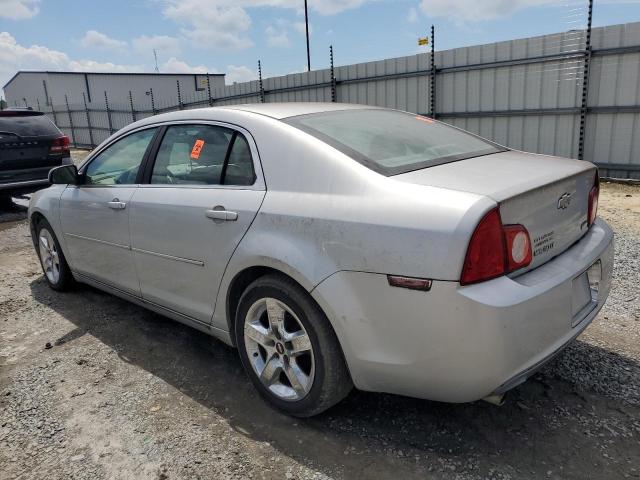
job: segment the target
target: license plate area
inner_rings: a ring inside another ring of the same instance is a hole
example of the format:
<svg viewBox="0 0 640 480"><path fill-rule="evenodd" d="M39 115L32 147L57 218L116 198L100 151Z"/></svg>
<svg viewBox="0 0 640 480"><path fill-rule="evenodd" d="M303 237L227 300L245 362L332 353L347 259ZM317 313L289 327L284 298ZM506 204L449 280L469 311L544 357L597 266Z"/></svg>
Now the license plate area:
<svg viewBox="0 0 640 480"><path fill-rule="evenodd" d="M598 301L599 286L602 274L601 260L600 259L584 272L573 279L572 284L572 317L571 326L574 327L580 323L596 306Z"/></svg>

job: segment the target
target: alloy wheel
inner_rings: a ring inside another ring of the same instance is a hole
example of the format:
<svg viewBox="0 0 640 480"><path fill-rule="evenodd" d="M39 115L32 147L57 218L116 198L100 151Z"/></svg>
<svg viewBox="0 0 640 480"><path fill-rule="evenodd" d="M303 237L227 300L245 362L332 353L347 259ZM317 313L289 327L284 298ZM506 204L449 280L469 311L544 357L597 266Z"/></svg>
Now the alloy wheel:
<svg viewBox="0 0 640 480"><path fill-rule="evenodd" d="M288 401L299 401L308 394L313 384L315 369L314 353L310 338L298 316L283 302L273 298L262 298L255 302L249 309L245 318L244 331L244 340L247 354L252 368L264 386L273 394L280 399Z"/></svg>
<svg viewBox="0 0 640 480"><path fill-rule="evenodd" d="M52 235L46 228L41 228L39 235L39 249L41 262L46 276L50 283L57 284L60 278L60 260L56 245Z"/></svg>

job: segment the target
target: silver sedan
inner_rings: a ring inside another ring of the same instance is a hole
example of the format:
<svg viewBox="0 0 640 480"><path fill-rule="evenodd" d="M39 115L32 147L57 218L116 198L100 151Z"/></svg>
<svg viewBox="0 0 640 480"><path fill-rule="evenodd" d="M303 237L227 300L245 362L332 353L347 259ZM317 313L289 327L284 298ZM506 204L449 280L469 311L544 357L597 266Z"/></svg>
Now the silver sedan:
<svg viewBox="0 0 640 480"><path fill-rule="evenodd" d="M599 187L597 171L592 163L514 151L429 118L388 109L342 104L291 103L232 106L175 112L137 121L115 134L94 150L81 167L63 166L50 172L51 187L33 195L28 212L32 235L48 283L55 290L67 289L75 280L95 286L191 326L237 347L247 374L261 395L278 408L297 417L315 415L342 400L353 387L449 402L500 401L504 393L524 381L581 333L598 313L609 293L613 261L612 229L596 217Z"/></svg>

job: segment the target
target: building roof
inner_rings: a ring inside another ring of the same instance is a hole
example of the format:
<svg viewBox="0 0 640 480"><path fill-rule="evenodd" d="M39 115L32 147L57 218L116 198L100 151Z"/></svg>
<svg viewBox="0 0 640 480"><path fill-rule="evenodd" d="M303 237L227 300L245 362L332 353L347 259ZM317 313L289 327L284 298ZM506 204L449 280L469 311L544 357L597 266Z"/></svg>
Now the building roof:
<svg viewBox="0 0 640 480"><path fill-rule="evenodd" d="M203 75L207 75L207 73L192 72L190 73L174 73L164 72L160 73L154 72L105 72L83 71L57 71L35 70L20 70L13 75L2 88L6 88L19 74L55 74L78 75L117 75L140 76L184 76ZM224 76L227 74L221 73L208 73L209 76Z"/></svg>

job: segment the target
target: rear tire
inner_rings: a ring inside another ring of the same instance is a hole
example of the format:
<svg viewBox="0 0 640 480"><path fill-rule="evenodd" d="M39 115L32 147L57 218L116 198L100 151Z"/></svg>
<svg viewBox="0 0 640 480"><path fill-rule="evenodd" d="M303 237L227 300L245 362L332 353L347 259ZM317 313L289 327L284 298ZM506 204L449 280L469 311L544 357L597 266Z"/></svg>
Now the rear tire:
<svg viewBox="0 0 640 480"><path fill-rule="evenodd" d="M282 275L268 275L258 279L248 286L240 299L236 315L235 328L236 342L244 368L259 393L269 403L285 413L299 417L308 417L318 414L339 402L350 392L353 386L338 340L327 318L307 292L292 280Z"/></svg>
<svg viewBox="0 0 640 480"><path fill-rule="evenodd" d="M41 217L36 226L36 249L45 278L50 287L57 291L64 291L69 289L73 283L73 278L69 267L53 230L47 220Z"/></svg>

